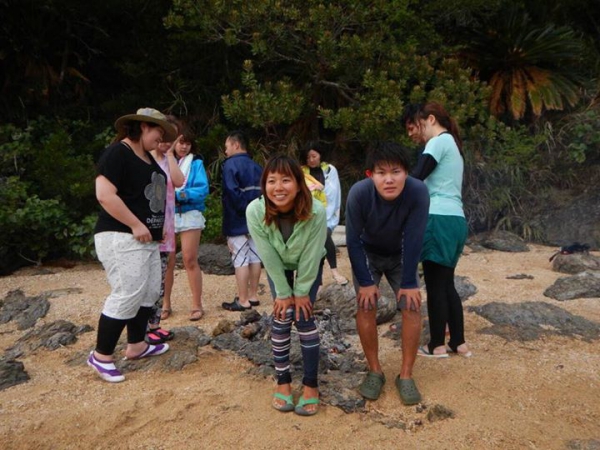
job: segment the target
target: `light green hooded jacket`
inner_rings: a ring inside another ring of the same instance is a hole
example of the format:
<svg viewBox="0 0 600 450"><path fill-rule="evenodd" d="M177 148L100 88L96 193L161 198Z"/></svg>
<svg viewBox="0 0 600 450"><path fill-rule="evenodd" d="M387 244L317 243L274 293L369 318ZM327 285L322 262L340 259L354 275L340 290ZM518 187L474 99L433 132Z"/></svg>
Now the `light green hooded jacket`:
<svg viewBox="0 0 600 450"><path fill-rule="evenodd" d="M326 219L326 212L323 206L317 201L313 201L312 212L312 217L308 220L297 222L289 239L284 243L282 235L276 223L267 226L265 222L265 206L264 197L262 196L250 203L247 208L246 214L249 231L256 244L259 255L268 274L275 286L277 298L284 299L294 296L307 296L317 276L321 261L325 254L325 242L327 234ZM285 270L296 270L296 277L293 290L288 284L285 274Z"/></svg>

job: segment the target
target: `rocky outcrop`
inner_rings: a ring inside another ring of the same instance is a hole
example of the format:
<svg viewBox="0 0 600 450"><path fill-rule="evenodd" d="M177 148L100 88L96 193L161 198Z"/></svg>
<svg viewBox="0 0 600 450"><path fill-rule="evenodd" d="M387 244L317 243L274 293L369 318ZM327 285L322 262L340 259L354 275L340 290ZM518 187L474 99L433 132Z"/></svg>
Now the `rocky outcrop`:
<svg viewBox="0 0 600 450"><path fill-rule="evenodd" d="M198 262L203 272L208 274L219 275L233 275L235 271L231 262L231 258L228 247L225 245L209 244L203 244L199 246L198 257ZM183 263L182 254L180 251L176 256L176 263L179 268L183 268Z"/></svg>
<svg viewBox="0 0 600 450"><path fill-rule="evenodd" d="M586 271L600 271L600 258L590 254L582 253L576 253L572 254L557 254L552 261L552 269L557 272L571 274L577 274Z"/></svg>
<svg viewBox="0 0 600 450"><path fill-rule="evenodd" d="M343 287L334 283L324 287L320 292L314 307L318 311L326 311L337 316L342 331L346 333L356 333L355 316L357 305L356 298L356 294L352 285L349 283ZM382 294L378 300L377 305L377 325L391 321L397 313L395 296L386 283L382 283L381 290Z"/></svg>
<svg viewBox="0 0 600 450"><path fill-rule="evenodd" d="M527 341L536 340L544 336L559 335L580 338L589 341L600 339L600 328L599 324L578 316L574 315L563 309L548 303L540 302L526 302L514 304L492 302L484 305L467 307L469 311L477 313L493 324L491 327L483 329L482 333L496 335L510 341Z"/></svg>
<svg viewBox="0 0 600 450"><path fill-rule="evenodd" d="M507 231L500 230L486 233L482 233L473 237L471 241L473 244L477 244L488 249L506 252L528 252L530 250L523 239L515 234Z"/></svg>
<svg viewBox="0 0 600 450"><path fill-rule="evenodd" d="M455 287L460 298L462 302L464 302L477 293L477 287L473 284L471 282L468 277L462 276L455 276L454 281Z"/></svg>
<svg viewBox="0 0 600 450"><path fill-rule="evenodd" d="M45 295L30 297L25 296L21 290L15 290L8 293L0 305L0 325L12 321L17 322L19 331L33 327L39 318L45 317L50 307L50 304Z"/></svg>
<svg viewBox="0 0 600 450"><path fill-rule="evenodd" d="M0 391L16 385L27 382L30 378L28 374L25 370L22 362L11 359L0 359Z"/></svg>
<svg viewBox="0 0 600 450"><path fill-rule="evenodd" d="M600 272L587 271L568 277L563 277L556 280L555 283L544 291L544 296L552 298L561 301L570 300L578 298L593 298L600 297Z"/></svg>
<svg viewBox="0 0 600 450"><path fill-rule="evenodd" d="M600 189L592 188L581 194L565 199L568 192L560 191L561 202L551 198L544 204L546 209L535 217L532 226L539 230L544 237L544 243L549 245L564 246L577 242L588 244L593 249L600 249Z"/></svg>
<svg viewBox="0 0 600 450"><path fill-rule="evenodd" d="M49 350L55 350L61 347L74 344L77 340L79 335L93 330L90 325L78 326L66 320L58 320L38 328L33 329L17 340L15 344L7 350L5 356L8 358L18 358L42 348Z"/></svg>

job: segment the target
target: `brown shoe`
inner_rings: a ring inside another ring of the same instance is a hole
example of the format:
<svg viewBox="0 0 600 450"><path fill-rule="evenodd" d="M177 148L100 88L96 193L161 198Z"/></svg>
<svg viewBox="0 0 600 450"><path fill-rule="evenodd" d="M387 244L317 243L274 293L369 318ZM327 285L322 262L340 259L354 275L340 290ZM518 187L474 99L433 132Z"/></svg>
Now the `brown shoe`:
<svg viewBox="0 0 600 450"><path fill-rule="evenodd" d="M198 321L203 318L204 313L203 309L195 309L190 311L190 315L189 320L192 321Z"/></svg>

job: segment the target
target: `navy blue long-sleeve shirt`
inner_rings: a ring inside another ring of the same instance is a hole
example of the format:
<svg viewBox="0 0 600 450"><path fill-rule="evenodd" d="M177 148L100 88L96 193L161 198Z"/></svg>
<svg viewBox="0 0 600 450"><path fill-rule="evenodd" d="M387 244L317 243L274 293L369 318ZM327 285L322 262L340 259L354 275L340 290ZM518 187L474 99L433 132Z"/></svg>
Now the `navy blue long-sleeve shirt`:
<svg viewBox="0 0 600 450"><path fill-rule="evenodd" d="M418 288L417 269L427 222L429 206L429 194L427 188L423 182L409 176L400 195L394 201L386 201L378 193L373 182L369 177L354 184L348 194L345 214L346 242L353 272L362 288L374 285L373 279L368 268L365 251L378 255L387 256L402 254L403 270L401 288Z"/></svg>

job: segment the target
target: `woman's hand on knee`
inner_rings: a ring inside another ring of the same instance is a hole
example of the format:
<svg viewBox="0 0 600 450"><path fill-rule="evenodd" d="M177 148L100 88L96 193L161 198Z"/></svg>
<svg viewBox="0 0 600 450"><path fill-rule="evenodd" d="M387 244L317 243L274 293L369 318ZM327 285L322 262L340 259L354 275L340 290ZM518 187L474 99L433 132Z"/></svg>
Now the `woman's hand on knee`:
<svg viewBox="0 0 600 450"><path fill-rule="evenodd" d="M293 307L294 303L294 297L289 297L285 299L276 298L274 302L273 314L276 320L282 320L282 321L286 319L287 310Z"/></svg>
<svg viewBox="0 0 600 450"><path fill-rule="evenodd" d="M309 296L302 296L300 297L295 297L294 306L295 304L295 317L298 322L301 318L301 313L303 314L304 320L308 320L313 317L313 306L310 300Z"/></svg>

